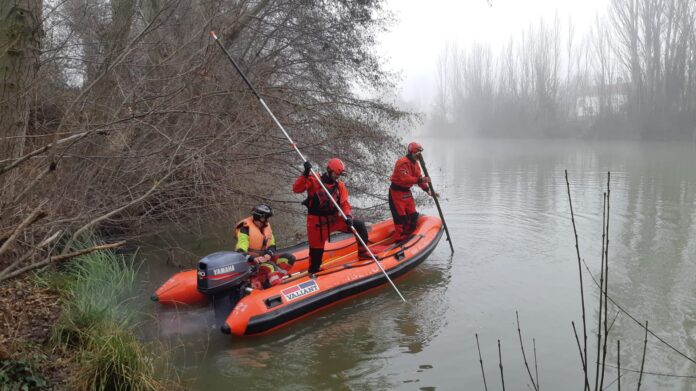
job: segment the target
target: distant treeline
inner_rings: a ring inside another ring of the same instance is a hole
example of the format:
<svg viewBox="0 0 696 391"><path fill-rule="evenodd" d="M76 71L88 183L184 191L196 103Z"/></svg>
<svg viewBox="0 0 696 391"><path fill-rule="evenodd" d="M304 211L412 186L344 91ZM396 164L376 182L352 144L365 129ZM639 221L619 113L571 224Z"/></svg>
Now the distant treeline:
<svg viewBox="0 0 696 391"><path fill-rule="evenodd" d="M249 211L252 205L265 200L278 209L295 210L300 201L291 193L291 183L300 172L301 160L208 34L214 29L270 107L317 169L334 155L344 159L351 174L351 192L374 191L373 184L382 183L394 160L384 157L402 150L392 130L411 116L382 101L356 94L356 86L379 91L393 87L392 76L383 70L375 53L375 36L392 20L381 0L349 1L237 0L11 0L0 3L0 269L4 256L24 257L23 264L46 258L47 252L66 252L78 235L91 230L129 235L137 229L176 223L187 229L197 221L234 216Z"/></svg>
<svg viewBox="0 0 696 391"><path fill-rule="evenodd" d="M696 2L689 0L611 0L607 14L597 18L589 33L578 39L572 21L565 23L557 17L550 23L543 20L512 38L504 48L495 52L488 45L476 45L465 49L452 45L443 50L438 63L437 94L429 126L437 134L461 134L469 136L576 137L589 138L668 139L696 139Z"/></svg>

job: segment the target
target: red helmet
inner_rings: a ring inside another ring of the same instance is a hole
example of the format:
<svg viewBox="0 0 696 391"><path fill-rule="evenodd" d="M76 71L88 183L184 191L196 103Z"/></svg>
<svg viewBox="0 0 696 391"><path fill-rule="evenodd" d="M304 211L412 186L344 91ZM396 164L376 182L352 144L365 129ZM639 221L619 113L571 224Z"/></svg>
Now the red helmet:
<svg viewBox="0 0 696 391"><path fill-rule="evenodd" d="M423 147L418 143L416 142L412 142L408 144L408 153L410 154L414 154L418 152L422 152L423 151Z"/></svg>
<svg viewBox="0 0 696 391"><path fill-rule="evenodd" d="M339 159L337 158L333 158L328 161L327 166L327 170L330 171L334 172L339 175L343 174L345 170L345 166L343 162Z"/></svg>

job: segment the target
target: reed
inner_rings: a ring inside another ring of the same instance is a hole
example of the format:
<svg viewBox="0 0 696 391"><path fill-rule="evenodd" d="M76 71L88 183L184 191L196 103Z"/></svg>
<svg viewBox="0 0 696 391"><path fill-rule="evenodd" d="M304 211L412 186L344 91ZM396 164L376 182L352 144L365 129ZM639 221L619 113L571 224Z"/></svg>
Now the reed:
<svg viewBox="0 0 696 391"><path fill-rule="evenodd" d="M537 355L535 339L533 338L534 361L535 367L535 373L536 379L537 389L540 389L540 385L539 380Z"/></svg>
<svg viewBox="0 0 696 391"><path fill-rule="evenodd" d="M586 368L584 359L583 354L582 347L581 347L576 327L574 321L571 321L571 322L576 340L578 347L581 361L581 365L584 371L585 367Z"/></svg>
<svg viewBox="0 0 696 391"><path fill-rule="evenodd" d="M567 170L565 170L565 176L569 203L574 234L576 252L578 263L582 311L583 331L583 360L582 360L585 379L585 389L590 390L589 383L587 366L587 338L586 315L584 295L584 292L581 261L578 238L573 209Z"/></svg>
<svg viewBox="0 0 696 391"><path fill-rule="evenodd" d="M111 252L100 251L79 258L69 266L69 270L64 274L65 278L62 290L64 294L64 302L62 315L54 330L53 338L57 342L72 345L79 345L84 337L105 332L105 329L117 328L126 329L136 321L136 313L125 306L134 291L136 271L131 262L125 260Z"/></svg>
<svg viewBox="0 0 696 391"><path fill-rule="evenodd" d="M534 390L538 391L538 387L532 374L527 361L523 343L521 333L520 325L519 320L519 316L518 311L516 311L517 331L518 329L519 340L523 358L524 362L526 368L531 382L534 389Z"/></svg>
<svg viewBox="0 0 696 391"><path fill-rule="evenodd" d="M481 353L479 342L478 334L477 333L475 334L476 338L477 346L478 350L481 368L485 391L487 391L487 387L485 375Z"/></svg>
<svg viewBox="0 0 696 391"><path fill-rule="evenodd" d="M621 373L620 354L620 340L617 340L617 382L618 391L620 391L621 387L621 380L620 382L621 377Z"/></svg>
<svg viewBox="0 0 696 391"><path fill-rule="evenodd" d="M638 390L640 390L643 374L667 377L685 378L694 379L696 376L691 376L648 372L644 371L644 366L647 347L647 337L649 333L652 337L693 364L696 360L677 348L649 329L647 320L644 324L627 311L608 294L609 272L609 250L610 180L610 172L607 177L607 190L604 194L603 211L600 281L598 281L585 261L580 256L578 237L575 221L567 170L565 175L574 234L576 251L579 267L580 291L582 307L583 327L583 343L581 343L579 334L574 321L571 322L581 362L582 369L585 376L584 390L590 390L587 355L586 317L582 271L581 267L584 265L592 281L599 289L599 305L597 329L597 354L594 390L606 390L616 382L619 391L621 387L621 377L630 372L639 373ZM617 377L605 386L604 381L607 366L614 367L606 362L608 339L609 335L620 313L624 314L633 321L645 329L643 352L640 370L636 370L624 368L622 373L620 351L620 341L617 339ZM534 389L538 391L539 384L535 340L534 343L534 354L536 379L533 378L526 356L522 339L518 312L516 311L518 334L524 362L526 368ZM498 340L499 360L500 371L504 389L504 381L500 340ZM617 311L610 323L608 316L608 303L616 307ZM480 361L483 373L482 359Z"/></svg>
<svg viewBox="0 0 696 391"><path fill-rule="evenodd" d="M603 293L604 289L605 271L605 253L606 223L606 216L607 194L606 191L603 195L603 205L602 228L602 244L600 254L601 258L600 269L600 283L599 306L598 316L597 335L596 367L595 374L595 384L594 389L598 390L600 370L600 355L602 344L602 329L603 309L603 305L605 306Z"/></svg>
<svg viewBox="0 0 696 391"><path fill-rule="evenodd" d="M607 353L607 343L609 332L608 321L608 294L609 272L609 259L608 255L609 241L610 200L610 171L607 175L606 209L606 227L603 229L606 233L605 240L603 240L604 256L604 287L602 291L600 291L600 297L604 297L604 334L605 336L602 351L602 359L601 376L599 390L603 389L605 370L606 357Z"/></svg>
<svg viewBox="0 0 696 391"><path fill-rule="evenodd" d="M119 330L103 330L103 333L89 333L85 339L86 344L82 348L80 356L81 368L71 385L76 389L85 390L161 390L166 388L157 376L154 358L149 351L149 347L139 342L131 332Z"/></svg>
<svg viewBox="0 0 696 391"><path fill-rule="evenodd" d="M646 321L645 324L645 329L644 344L642 357L640 371L638 383L637 387L637 391L639 391L641 386L642 377L643 375L645 358L647 345L648 325L648 321Z"/></svg>
<svg viewBox="0 0 696 391"><path fill-rule="evenodd" d="M71 381L71 389L82 390L161 390L177 387L162 374L172 370L161 347L156 343L144 344L137 339L134 333L141 315L133 303L137 270L131 259L126 259L109 251L99 251L77 258L59 278L54 279L64 296L62 314L53 331L52 342L58 346L68 346L76 349L80 369Z"/></svg>
<svg viewBox="0 0 696 391"><path fill-rule="evenodd" d="M502 358L501 349L500 339L498 339L499 362L500 373L501 373L502 390L505 391L504 375L503 370Z"/></svg>
<svg viewBox="0 0 696 391"><path fill-rule="evenodd" d="M596 279L586 262L581 257L567 170L565 176L579 270L580 290L583 326L583 342L580 341L580 337L574 321L571 322L578 350L585 379L584 390L590 390L588 368L586 315L582 266L584 265L593 282L599 289L599 305L597 329L597 354L594 390L605 390L604 378L607 366L614 367L606 363L607 349L609 334L621 312L645 329L643 353L640 370L623 369L623 375L620 360L620 341L617 340L617 378L605 386L607 388L617 382L619 391L621 387L620 378L628 372L639 372L638 390L642 386L642 374L671 377L696 378L692 376L653 373L644 371L644 366L647 344L647 334L652 335L661 343L692 363L696 363L696 359L692 358L669 343L649 329L647 321L643 324L608 295L609 271L609 254L610 188L610 171L607 176L607 190L603 195L603 203L602 236L600 280ZM519 322L519 316L516 310L518 332L524 363L535 390L539 389L538 371L536 359L536 346L534 346L536 379L533 378L524 350ZM608 317L608 305L610 301L618 310L610 323ZM502 359L500 351L500 339L498 341L501 376L504 385Z"/></svg>

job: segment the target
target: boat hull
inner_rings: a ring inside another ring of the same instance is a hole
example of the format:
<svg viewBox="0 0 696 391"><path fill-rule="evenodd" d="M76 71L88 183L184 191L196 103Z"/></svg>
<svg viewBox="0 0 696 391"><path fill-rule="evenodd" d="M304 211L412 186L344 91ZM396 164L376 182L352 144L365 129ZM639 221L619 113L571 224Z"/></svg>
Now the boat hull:
<svg viewBox="0 0 696 391"><path fill-rule="evenodd" d="M243 336L263 334L293 322L315 312L357 295L388 284L385 274L373 260L360 260L357 256L357 246L352 235L343 234L335 237L333 242L327 244L321 270L313 280L304 272L309 266L307 243L302 243L282 251L292 252L298 258L289 277L281 284L262 290L254 290L240 299L221 327L222 331L237 336ZM381 266L392 280L398 279L421 264L435 249L443 233L443 227L440 219L433 216L420 216L415 233L408 240L398 243L393 242L393 220L387 220L371 225L369 233L370 248L378 258ZM159 298L161 304L182 303L191 300L193 305L209 299L191 293L191 278L196 278L194 270L180 273L171 279L186 278L188 282L179 284L179 297L169 294L166 300ZM169 287L174 284L168 281Z"/></svg>

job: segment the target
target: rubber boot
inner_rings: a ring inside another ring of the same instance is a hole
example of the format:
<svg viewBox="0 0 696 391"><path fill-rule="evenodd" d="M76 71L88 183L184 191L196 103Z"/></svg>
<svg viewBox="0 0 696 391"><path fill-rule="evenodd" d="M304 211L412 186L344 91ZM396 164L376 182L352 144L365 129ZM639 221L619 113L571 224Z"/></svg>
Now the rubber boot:
<svg viewBox="0 0 696 391"><path fill-rule="evenodd" d="M310 265L308 271L309 274L314 274L320 271L322 260L324 250L322 247L321 249L315 248L310 248L309 253L310 261Z"/></svg>

